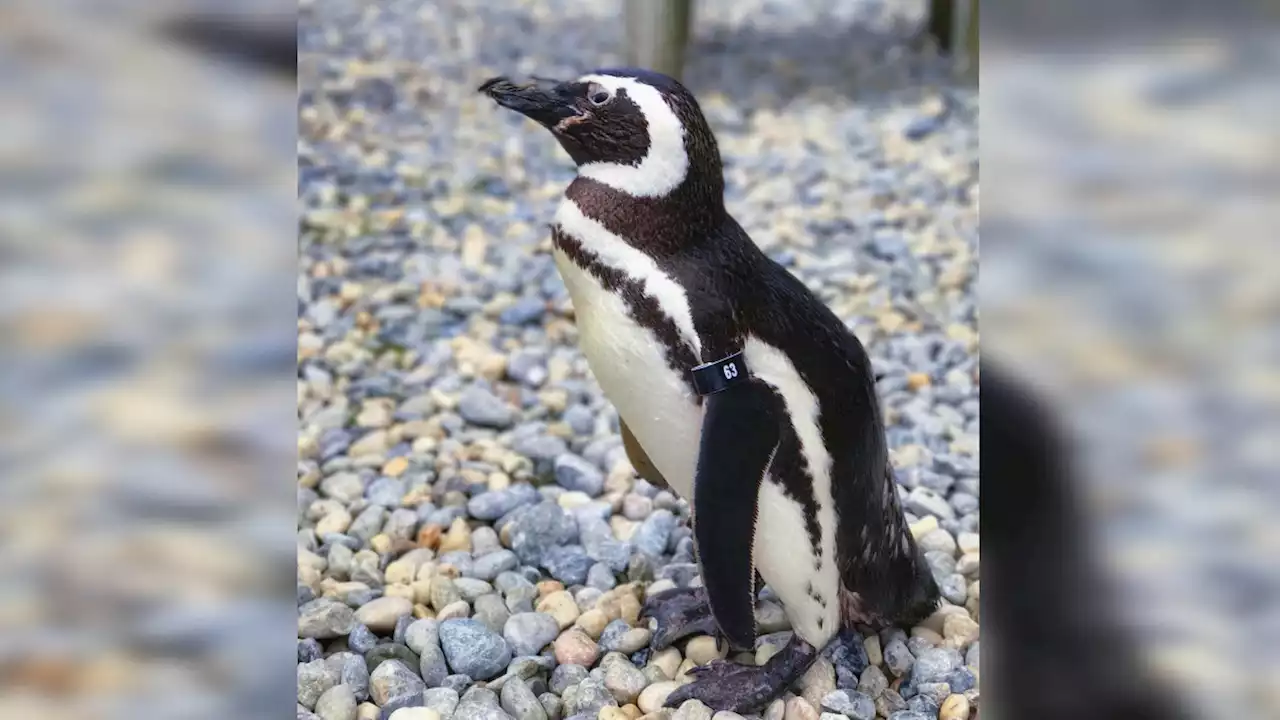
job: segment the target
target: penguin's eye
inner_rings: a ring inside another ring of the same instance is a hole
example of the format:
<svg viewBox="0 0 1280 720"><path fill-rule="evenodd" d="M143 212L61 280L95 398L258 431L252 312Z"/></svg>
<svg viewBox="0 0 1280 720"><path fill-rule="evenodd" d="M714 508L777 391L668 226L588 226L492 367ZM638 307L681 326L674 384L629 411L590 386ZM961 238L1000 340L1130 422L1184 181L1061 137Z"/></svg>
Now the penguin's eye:
<svg viewBox="0 0 1280 720"><path fill-rule="evenodd" d="M608 91L601 89L597 89L590 94L589 99L592 104L598 106L604 105L606 103L612 98Z"/></svg>

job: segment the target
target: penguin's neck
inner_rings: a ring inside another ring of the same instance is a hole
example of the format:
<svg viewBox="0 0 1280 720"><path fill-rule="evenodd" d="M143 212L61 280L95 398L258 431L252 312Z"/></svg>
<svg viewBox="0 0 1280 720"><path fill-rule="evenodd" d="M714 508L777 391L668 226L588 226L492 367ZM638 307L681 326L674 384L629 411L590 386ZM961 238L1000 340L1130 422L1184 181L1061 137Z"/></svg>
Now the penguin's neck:
<svg viewBox="0 0 1280 720"><path fill-rule="evenodd" d="M699 183L692 176L670 193L659 197L637 197L588 177L579 176L566 189L564 202L573 204L583 215L600 224L612 234L625 240L638 249L655 258L677 254L717 232L729 218L723 204L723 182Z"/></svg>

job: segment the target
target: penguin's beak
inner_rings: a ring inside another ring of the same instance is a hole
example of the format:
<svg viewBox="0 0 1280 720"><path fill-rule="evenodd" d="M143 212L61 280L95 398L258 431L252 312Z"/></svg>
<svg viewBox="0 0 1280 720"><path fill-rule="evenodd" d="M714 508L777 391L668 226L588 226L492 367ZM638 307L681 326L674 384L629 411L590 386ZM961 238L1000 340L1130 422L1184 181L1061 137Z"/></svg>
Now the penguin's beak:
<svg viewBox="0 0 1280 720"><path fill-rule="evenodd" d="M500 105L520 113L549 128L554 128L561 123L581 115L575 104L576 96L571 84L540 78L519 86L503 76L486 81L477 89L492 98Z"/></svg>

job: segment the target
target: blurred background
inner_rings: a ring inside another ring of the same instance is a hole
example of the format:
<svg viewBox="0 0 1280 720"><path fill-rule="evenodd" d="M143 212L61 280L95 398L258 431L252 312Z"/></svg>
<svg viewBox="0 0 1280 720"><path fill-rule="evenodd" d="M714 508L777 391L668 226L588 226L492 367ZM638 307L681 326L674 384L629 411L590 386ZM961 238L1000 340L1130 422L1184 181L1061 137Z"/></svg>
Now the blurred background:
<svg viewBox="0 0 1280 720"><path fill-rule="evenodd" d="M210 12L258 28L292 28L295 6L188 1L163 3L18 2L0 8L0 68L6 87L0 166L5 186L0 213L0 325L6 332L0 381L0 569L0 717L278 717L295 704L295 485L297 446L297 91L292 73L273 73L247 50L209 53L164 31L172 19ZM987 189L981 281L983 352L1031 383L1040 404L1070 429L1089 534L1119 591L1114 607L1139 635L1143 661L1163 674L1179 705L1207 717L1280 717L1280 642L1276 462L1277 351L1275 270L1277 46L1274 3L1128 1L1123 3L983 3L982 139ZM923 74L925 87L946 84L933 63L898 62L919 24L920 6L891 14L867 0L841 25L803 14L803 3L718 4L718 22L694 25L688 80L695 88L716 87L766 121L789 106L788 87L869 99ZM433 42L463 52L506 32L620 58L623 35L617 7L565 18L533 6L502 30L499 2L456 8L425 2L412 11L430 32L390 27L388 44ZM916 105L874 117L895 132L925 132L937 119L936 105L922 96ZM866 74L849 75L833 64L795 62L811 46L865 60ZM508 72L529 72L498 43L491 51ZM723 35L718 26L737 22L749 29ZM729 108L716 122L746 122Z"/></svg>

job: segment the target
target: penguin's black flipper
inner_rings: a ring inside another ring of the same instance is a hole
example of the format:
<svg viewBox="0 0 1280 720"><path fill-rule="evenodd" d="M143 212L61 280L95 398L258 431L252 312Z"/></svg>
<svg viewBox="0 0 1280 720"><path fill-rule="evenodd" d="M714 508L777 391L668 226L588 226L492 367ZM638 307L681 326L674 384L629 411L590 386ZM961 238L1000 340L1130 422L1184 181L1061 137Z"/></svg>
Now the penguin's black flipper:
<svg viewBox="0 0 1280 720"><path fill-rule="evenodd" d="M694 530L703 577L715 620L732 647L751 649L755 639L755 574L753 550L759 488L780 438L781 405L773 390L761 381L754 379L734 385L707 397L694 489Z"/></svg>

